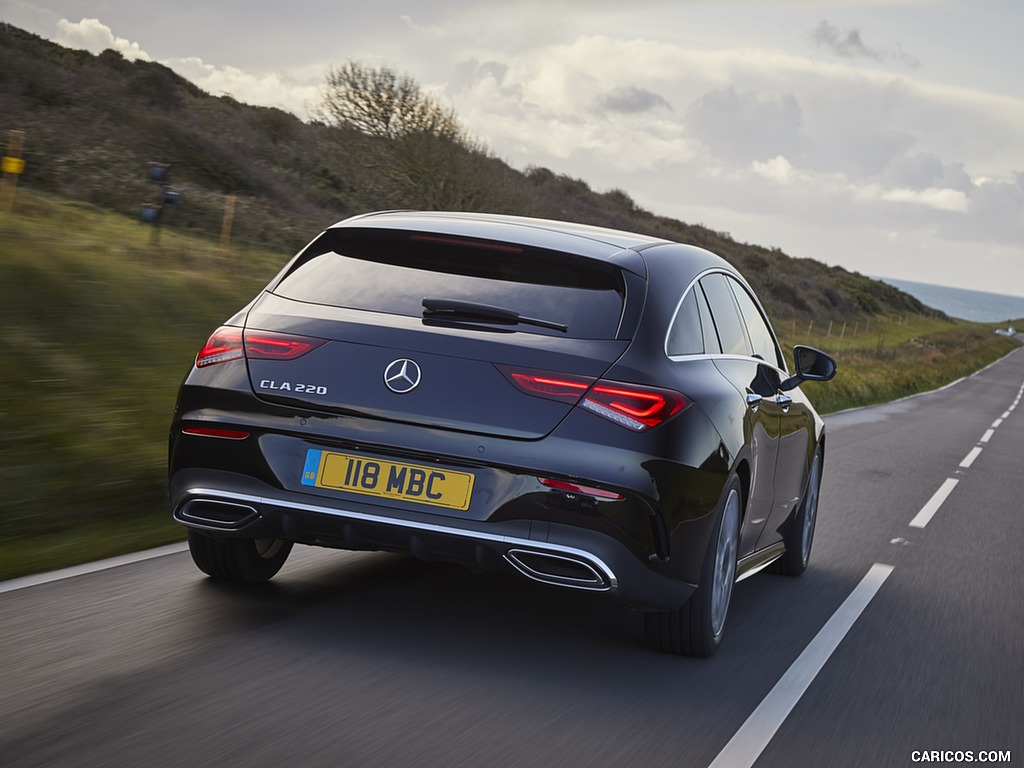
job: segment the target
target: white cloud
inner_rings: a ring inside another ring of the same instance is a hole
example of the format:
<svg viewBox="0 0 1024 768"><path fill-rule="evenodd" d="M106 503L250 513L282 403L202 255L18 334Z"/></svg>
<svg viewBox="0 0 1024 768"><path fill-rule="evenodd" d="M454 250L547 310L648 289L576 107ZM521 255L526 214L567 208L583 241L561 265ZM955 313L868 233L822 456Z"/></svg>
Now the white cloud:
<svg viewBox="0 0 1024 768"><path fill-rule="evenodd" d="M66 19L60 19L57 24L56 42L66 47L98 53L108 49L112 49L122 54L126 59L150 61L150 56L141 48L140 44L115 36L110 28L95 18L84 18L77 22L72 22Z"/></svg>
<svg viewBox="0 0 1024 768"><path fill-rule="evenodd" d="M159 63L169 67L213 95L228 95L244 103L278 107L305 117L309 106L320 98L319 84L327 67L317 67L315 79L311 79L310 70L293 73L277 71L255 74L233 66L216 67L197 57L162 59ZM61 19L56 22L56 42L67 47L87 50L95 54L110 49L117 51L130 60L152 61L151 57L138 43L116 36L111 29L96 18L84 18L77 22Z"/></svg>
<svg viewBox="0 0 1024 768"><path fill-rule="evenodd" d="M768 161L764 162L759 162L755 161L752 165L752 171L757 175L780 184L788 184L793 177L793 167L789 161L784 157L780 155L775 157Z"/></svg>
<svg viewBox="0 0 1024 768"><path fill-rule="evenodd" d="M245 103L277 107L304 116L308 105L312 105L320 96L319 86L295 81L283 73L273 72L261 75L253 74L234 67L215 67L195 57L180 59L169 59L161 62L213 95L229 95L238 101Z"/></svg>
<svg viewBox="0 0 1024 768"><path fill-rule="evenodd" d="M736 231L729 221L753 222L752 231L770 230L816 228L837 232L854 227L879 228L879 241L891 230L928 237L943 228L960 240L1004 244L1020 236L1022 209L1012 209L1017 195L1014 170L1024 167L1024 147L1018 127L1024 123L1024 101L839 62L825 62L781 51L750 48L703 50L652 40L591 36L532 49L527 56L496 53L465 65L449 90L459 113L475 131L515 163L546 165L590 181L597 188L624 188L644 207L693 221L694 210L721 218L708 226ZM586 114L609 92L655 95L673 110ZM982 191L971 176L990 176L1001 184Z"/></svg>
<svg viewBox="0 0 1024 768"><path fill-rule="evenodd" d="M898 188L884 191L880 194L880 199L891 202L902 203L909 203L933 208L937 210L961 213L966 213L968 209L968 199L966 194L959 190L935 188L920 190Z"/></svg>

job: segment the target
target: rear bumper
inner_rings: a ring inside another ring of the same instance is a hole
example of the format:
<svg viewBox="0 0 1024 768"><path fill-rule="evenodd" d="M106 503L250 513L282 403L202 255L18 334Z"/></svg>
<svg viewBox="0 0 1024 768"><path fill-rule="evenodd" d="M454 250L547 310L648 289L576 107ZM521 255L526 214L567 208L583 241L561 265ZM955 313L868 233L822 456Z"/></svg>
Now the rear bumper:
<svg viewBox="0 0 1024 768"><path fill-rule="evenodd" d="M657 572L622 543L602 532L555 523L526 520L479 521L422 514L375 504L326 499L267 486L251 478L214 470L186 470L172 477L171 494L174 519L184 526L216 536L253 538L278 537L305 544L352 550L378 550L407 553L421 559L457 561L484 570L513 570L533 580L554 586L603 593L630 606L651 610L671 609L684 604L696 587Z"/></svg>

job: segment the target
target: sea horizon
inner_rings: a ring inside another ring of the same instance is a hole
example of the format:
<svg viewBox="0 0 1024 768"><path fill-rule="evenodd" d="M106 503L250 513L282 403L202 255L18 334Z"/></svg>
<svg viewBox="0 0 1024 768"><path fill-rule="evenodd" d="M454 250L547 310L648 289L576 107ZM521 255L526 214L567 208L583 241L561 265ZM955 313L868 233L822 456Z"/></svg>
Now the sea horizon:
<svg viewBox="0 0 1024 768"><path fill-rule="evenodd" d="M979 322L996 323L1015 321L1024 318L1024 297L957 288L913 281L883 277L873 277L875 279L895 287L914 297L929 307L943 312L951 317Z"/></svg>

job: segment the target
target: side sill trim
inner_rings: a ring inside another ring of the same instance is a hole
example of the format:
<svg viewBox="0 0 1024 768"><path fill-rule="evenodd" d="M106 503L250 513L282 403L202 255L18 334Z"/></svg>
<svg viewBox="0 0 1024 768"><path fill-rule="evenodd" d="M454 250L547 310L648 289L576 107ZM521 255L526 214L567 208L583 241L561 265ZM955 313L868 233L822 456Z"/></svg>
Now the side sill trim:
<svg viewBox="0 0 1024 768"><path fill-rule="evenodd" d="M736 579L737 583L757 573L766 568L785 554L785 546L780 543L769 548L753 553L740 562L738 570L741 572Z"/></svg>

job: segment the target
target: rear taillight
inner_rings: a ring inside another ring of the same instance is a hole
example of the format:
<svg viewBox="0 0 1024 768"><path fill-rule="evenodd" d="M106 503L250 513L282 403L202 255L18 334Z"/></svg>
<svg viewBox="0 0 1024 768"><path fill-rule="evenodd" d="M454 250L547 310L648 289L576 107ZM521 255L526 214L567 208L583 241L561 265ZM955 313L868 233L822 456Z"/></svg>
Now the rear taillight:
<svg viewBox="0 0 1024 768"><path fill-rule="evenodd" d="M222 327L213 333L197 356L196 361L196 367L204 367L230 361L244 357L244 350L242 342L242 332L241 328Z"/></svg>
<svg viewBox="0 0 1024 768"><path fill-rule="evenodd" d="M293 360L324 344L327 340L260 331L244 330L239 328L224 326L214 332L198 355L196 361L196 367L204 367L242 358L262 360Z"/></svg>
<svg viewBox="0 0 1024 768"><path fill-rule="evenodd" d="M498 370L517 388L527 394L538 397L575 404L594 383L597 378L571 375L501 365L497 365Z"/></svg>
<svg viewBox="0 0 1024 768"><path fill-rule="evenodd" d="M245 354L248 359L273 360L292 360L302 356L325 343L327 340L308 337L303 337L257 331L246 330L244 334L245 348Z"/></svg>
<svg viewBox="0 0 1024 768"><path fill-rule="evenodd" d="M679 393L665 389L603 381L599 381L590 391L581 404L583 408L632 430L640 432L657 426L669 420L690 405L690 401Z"/></svg>
<svg viewBox="0 0 1024 768"><path fill-rule="evenodd" d="M583 376L497 365L498 370L519 390L529 395L573 404L634 431L642 432L662 424L687 408L691 401L678 392L661 388L602 380Z"/></svg>

